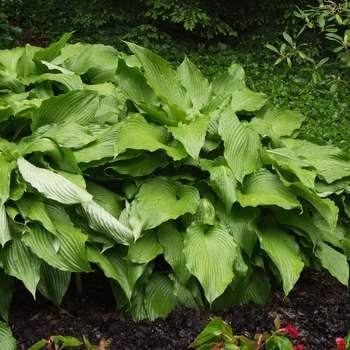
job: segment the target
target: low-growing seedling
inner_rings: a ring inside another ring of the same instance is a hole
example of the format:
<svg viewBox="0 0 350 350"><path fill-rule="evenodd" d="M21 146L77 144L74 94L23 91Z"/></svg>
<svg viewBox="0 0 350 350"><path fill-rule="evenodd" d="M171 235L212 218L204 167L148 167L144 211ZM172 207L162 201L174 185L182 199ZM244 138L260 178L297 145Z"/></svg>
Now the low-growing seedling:
<svg viewBox="0 0 350 350"><path fill-rule="evenodd" d="M275 329L270 332L259 333L255 335L254 339L250 339L242 335L234 335L231 327L220 318L214 318L204 330L203 330L189 347L195 347L199 350L212 350L227 349L236 350L240 349L249 350L265 349L274 350L304 350L304 344L293 344L287 336L290 334L294 338L298 338L298 330L290 324L287 326L282 328L280 324L280 319L278 314L274 321Z"/></svg>
<svg viewBox="0 0 350 350"><path fill-rule="evenodd" d="M87 350L108 350L108 346L111 344L111 340L101 339L98 345L92 345L84 335L83 338L83 342L79 341L76 337L66 336L57 335L55 336L51 336L47 339L42 339L27 350L38 350L42 349L51 350L61 350L65 348L79 346L83 344L85 345Z"/></svg>

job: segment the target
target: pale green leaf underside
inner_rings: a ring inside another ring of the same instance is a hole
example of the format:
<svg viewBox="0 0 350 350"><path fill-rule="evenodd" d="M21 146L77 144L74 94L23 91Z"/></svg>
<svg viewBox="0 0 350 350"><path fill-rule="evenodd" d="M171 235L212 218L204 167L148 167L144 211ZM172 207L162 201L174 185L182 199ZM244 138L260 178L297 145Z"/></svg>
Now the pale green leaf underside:
<svg viewBox="0 0 350 350"><path fill-rule="evenodd" d="M231 107L234 111L248 111L252 112L261 109L267 100L267 96L262 93L254 92L248 89L241 89L243 90L236 91L232 94Z"/></svg>
<svg viewBox="0 0 350 350"><path fill-rule="evenodd" d="M79 187L62 176L46 169L36 167L20 156L17 161L20 172L23 178L47 198L55 200L63 204L74 204L93 200L92 196L85 190Z"/></svg>

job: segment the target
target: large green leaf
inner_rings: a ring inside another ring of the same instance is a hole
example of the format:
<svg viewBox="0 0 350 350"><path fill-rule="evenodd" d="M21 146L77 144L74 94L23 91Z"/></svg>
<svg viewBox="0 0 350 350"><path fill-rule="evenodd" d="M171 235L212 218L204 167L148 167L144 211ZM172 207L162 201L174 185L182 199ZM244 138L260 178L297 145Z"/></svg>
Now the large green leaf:
<svg viewBox="0 0 350 350"><path fill-rule="evenodd" d="M78 44L76 45L69 45L62 49L61 55L55 58L56 59L51 62L57 64L62 64L63 67L74 72L79 75L86 73L91 69L98 67L102 67L104 65L112 69L114 67L114 73L116 69L118 63L119 57L119 52L113 47L100 44L91 45L89 44ZM94 74L94 78L97 79L96 75L92 72Z"/></svg>
<svg viewBox="0 0 350 350"><path fill-rule="evenodd" d="M41 294L50 300L58 307L59 307L64 296L68 288L71 278L71 273L66 271L59 270L43 262L41 266L40 275L40 280L37 287Z"/></svg>
<svg viewBox="0 0 350 350"><path fill-rule="evenodd" d="M146 285L145 290L145 294L144 303L147 314L149 320L154 321L158 317L166 317L176 305L174 294L174 284L172 280L168 277L166 273L160 271L152 273Z"/></svg>
<svg viewBox="0 0 350 350"><path fill-rule="evenodd" d="M148 85L152 87L158 96L159 96L166 102L173 113L174 119L185 121L186 119L186 111L192 108L192 104L186 90L178 79L168 63L164 59L157 55L146 49L131 43L127 43L130 49L135 55L141 63L145 72L144 74L147 81Z"/></svg>
<svg viewBox="0 0 350 350"><path fill-rule="evenodd" d="M248 225L250 221L260 216L260 208L243 208L237 203L233 205L232 210L228 211L227 212L227 208L223 208L223 204L218 203L216 206L217 210L217 215L221 223L227 227L232 235L234 239L250 258L257 243L257 237L255 233L249 229Z"/></svg>
<svg viewBox="0 0 350 350"><path fill-rule="evenodd" d="M229 166L235 175L236 179L240 182L242 182L244 177L258 169L262 166L261 153L261 147L260 136L253 130L241 123L232 109L228 108L223 112L219 121L219 133L223 139L225 148L224 155Z"/></svg>
<svg viewBox="0 0 350 350"><path fill-rule="evenodd" d="M336 277L342 284L348 286L349 280L349 266L347 256L339 252L324 242L320 242L317 250L316 248L315 255L321 260L322 266L328 270L332 276Z"/></svg>
<svg viewBox="0 0 350 350"><path fill-rule="evenodd" d="M20 172L23 178L47 198L52 199L64 204L74 204L93 200L92 197L87 191L68 180L62 176L46 169L36 167L20 156L17 161Z"/></svg>
<svg viewBox="0 0 350 350"><path fill-rule="evenodd" d="M8 321L10 305L12 299L14 284L14 277L10 276L4 272L4 270L0 268L0 296L1 294L0 303L0 315L7 323Z"/></svg>
<svg viewBox="0 0 350 350"><path fill-rule="evenodd" d="M271 106L265 106L261 111L256 114L270 124L276 136L280 137L285 136L289 136L297 129L299 129L302 123L305 119L305 116L295 111L285 110L281 108L271 108Z"/></svg>
<svg viewBox="0 0 350 350"><path fill-rule="evenodd" d="M189 155L193 158L198 161L199 159L199 154L204 143L207 130L209 125L210 119L208 115L197 115L192 121L187 124L180 124L177 126L168 126L168 129L175 139L181 142L184 147Z"/></svg>
<svg viewBox="0 0 350 350"><path fill-rule="evenodd" d="M245 74L243 69L240 65L236 64L232 64L224 73L216 77L212 82L212 86L214 93L218 95L225 94L229 94L241 89L245 88Z"/></svg>
<svg viewBox="0 0 350 350"><path fill-rule="evenodd" d="M79 228L74 227L68 215L60 205L47 205L49 215L56 229L56 236L53 235L38 224L30 224L31 231L24 234L22 238L26 245L30 246L33 252L53 267L61 270L75 272L89 272L91 269L87 259L85 244L87 236L81 232Z"/></svg>
<svg viewBox="0 0 350 350"><path fill-rule="evenodd" d="M11 50L0 50L0 64L1 68L2 76L13 77L17 77L17 63L19 58L23 55L24 49L23 47L18 47Z"/></svg>
<svg viewBox="0 0 350 350"><path fill-rule="evenodd" d="M292 289L297 281L304 266L304 264L301 258L299 247L293 236L284 231L280 225L271 218L265 217L258 223L257 221L251 222L249 228L255 231L259 239L261 247L267 254L276 266L281 276L283 284L283 289L286 296Z"/></svg>
<svg viewBox="0 0 350 350"><path fill-rule="evenodd" d="M186 265L191 273L199 280L204 290L205 296L210 304L219 296L223 293L226 288L233 278L233 264L236 258L237 251L237 246L226 227L219 224L212 226L208 226L195 221L187 230L184 242L184 253L186 257Z"/></svg>
<svg viewBox="0 0 350 350"><path fill-rule="evenodd" d="M329 145L323 146L314 144L310 142L305 142L304 144L296 149L298 156L302 158L304 162L310 166L314 167L318 177L325 180L327 183L331 183L344 177L350 176L350 157L343 151L339 149Z"/></svg>
<svg viewBox="0 0 350 350"><path fill-rule="evenodd" d="M33 121L31 126L32 130L36 130L40 126L48 124L67 122L74 122L82 125L86 125L93 120L98 106L98 100L96 91L80 90L71 91L61 95L50 98L42 102L41 106L34 111L32 117Z"/></svg>
<svg viewBox="0 0 350 350"><path fill-rule="evenodd" d="M0 321L0 342L2 350L16 350L17 348L17 344L15 339L13 338L12 333L11 327L3 322Z"/></svg>
<svg viewBox="0 0 350 350"><path fill-rule="evenodd" d="M194 115L200 112L201 108L207 103L211 95L212 91L211 87L207 79L203 75L197 67L186 57L182 63L177 70L176 75L182 84L186 89L191 99L193 106L193 113Z"/></svg>
<svg viewBox="0 0 350 350"><path fill-rule="evenodd" d="M267 96L262 93L254 92L248 89L244 89L233 92L232 97L231 103L231 107L235 112L240 111L246 111L251 112L259 110L263 107L267 100Z"/></svg>
<svg viewBox="0 0 350 350"><path fill-rule="evenodd" d="M101 232L110 237L111 237L118 243L126 245L129 245L133 242L134 238L132 231L106 210L94 201L90 201L85 204L85 209L89 226L94 230L98 232Z"/></svg>
<svg viewBox="0 0 350 350"><path fill-rule="evenodd" d="M56 229L50 217L46 206L44 202L40 201L34 196L26 196L17 201L16 205L20 212L23 218L28 221L33 221L40 222L45 229L49 231L55 235L57 234Z"/></svg>
<svg viewBox="0 0 350 350"><path fill-rule="evenodd" d="M135 263L142 264L147 263L155 259L159 255L163 253L163 248L158 241L156 234L154 230L150 230L145 233L142 237L137 240L129 247L128 252L126 259L131 261Z"/></svg>
<svg viewBox="0 0 350 350"><path fill-rule="evenodd" d="M26 78L22 78L23 83L27 85L39 83L42 83L46 81L55 82L62 84L68 91L81 90L83 89L83 85L82 81L80 77L76 75L60 74L49 73L45 73L38 76L33 76Z"/></svg>
<svg viewBox="0 0 350 350"><path fill-rule="evenodd" d="M180 232L175 225L174 221L169 221L159 226L157 233L158 240L163 247L164 251L164 257L171 267L181 284L185 285L191 275L186 267L185 262L185 256L183 252L184 245L183 238L184 232Z"/></svg>
<svg viewBox="0 0 350 350"><path fill-rule="evenodd" d="M144 272L147 265L145 264L137 264L130 261L124 259L124 251L119 248L112 248L102 253L96 246L88 245L88 257L91 262L97 263L107 277L112 278L117 281L123 290L125 294L130 302L135 283Z"/></svg>
<svg viewBox="0 0 350 350"><path fill-rule="evenodd" d="M17 278L21 280L34 297L35 297L36 288L40 278L40 267L42 260L32 253L32 252L22 241L17 238L13 238L11 241L6 244L4 248L0 250L0 262L5 272L9 275Z"/></svg>
<svg viewBox="0 0 350 350"><path fill-rule="evenodd" d="M135 114L125 119L124 119L119 128L118 136L115 141L115 156L116 156L122 153L127 149L145 150L153 152L159 149L164 149L170 157L171 157L175 160L179 160L186 157L187 153L181 144L175 144L171 145L172 138L170 133L167 133L166 127L148 123L142 115L138 114Z"/></svg>
<svg viewBox="0 0 350 350"><path fill-rule="evenodd" d="M237 193L237 201L244 207L251 206L256 207L262 205L276 205L288 210L298 207L301 209L301 205L298 200L293 190L282 183L278 176L272 173L265 168L261 168L252 174L247 176L244 180L241 191Z"/></svg>
<svg viewBox="0 0 350 350"><path fill-rule="evenodd" d="M55 58L61 53L61 50L65 45L72 35L72 33L65 33L58 42L55 42L51 44L48 48L41 50L35 53L34 58L41 60L44 60L50 62Z"/></svg>
<svg viewBox="0 0 350 350"><path fill-rule="evenodd" d="M227 211L230 211L233 204L236 200L236 195L237 181L234 175L232 170L227 165L226 160L222 157L217 157L214 161L203 159L200 162L201 169L210 172L210 179L209 184L217 195L221 200L225 204Z"/></svg>
<svg viewBox="0 0 350 350"><path fill-rule="evenodd" d="M181 185L178 181L165 177L156 177L142 185L132 204L135 213L140 219L143 230L151 229L171 219L175 219L188 212L193 213L195 212L199 202L199 193L193 186Z"/></svg>
<svg viewBox="0 0 350 350"><path fill-rule="evenodd" d="M318 195L307 188L301 183L296 182L292 185L292 189L294 193L310 202L315 209L320 213L327 222L332 230L337 226L339 209L331 199L327 198L320 198Z"/></svg>

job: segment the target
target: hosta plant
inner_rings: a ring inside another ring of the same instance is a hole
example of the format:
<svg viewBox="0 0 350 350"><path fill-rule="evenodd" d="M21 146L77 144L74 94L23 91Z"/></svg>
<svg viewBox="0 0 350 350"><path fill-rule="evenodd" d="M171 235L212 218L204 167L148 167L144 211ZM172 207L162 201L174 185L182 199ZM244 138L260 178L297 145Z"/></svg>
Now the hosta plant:
<svg viewBox="0 0 350 350"><path fill-rule="evenodd" d="M349 202L350 158L340 150L314 139L297 134L305 116L272 106L267 96L246 88L243 69L235 63L210 83L186 57L175 72L162 58L139 46L128 42L132 55L127 55L107 45L66 44L71 34L67 34L47 49L31 46L0 51L0 295L0 314L7 322L14 281L19 279L33 295L38 291L59 306L70 282L71 273L91 272L98 266L109 279L119 308L137 319L165 316L176 306L219 309L249 302L265 303L269 301L271 286L281 286L288 295L304 268L325 268L343 284L348 284L349 271L347 260L350 255L350 237L345 228L338 224L338 215L347 216L350 211Z"/></svg>

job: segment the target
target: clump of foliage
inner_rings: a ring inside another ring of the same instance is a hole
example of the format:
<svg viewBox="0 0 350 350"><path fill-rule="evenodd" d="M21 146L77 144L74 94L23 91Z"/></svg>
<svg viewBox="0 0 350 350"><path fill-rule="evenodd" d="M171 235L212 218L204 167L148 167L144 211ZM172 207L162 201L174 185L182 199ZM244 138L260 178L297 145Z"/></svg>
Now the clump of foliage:
<svg viewBox="0 0 350 350"><path fill-rule="evenodd" d="M72 273L92 272L91 263L96 264L110 280L118 308L138 319L166 316L175 306L220 309L253 301L264 304L270 300L270 286L281 286L287 296L305 268L325 268L343 284L347 284L349 276L350 238L348 231L338 223L338 215L349 216L350 160L346 153L335 147L300 136L298 131L305 117L299 113L275 107L269 103L266 95L246 88L243 68L235 63L210 83L186 57L175 72L166 61L145 48L128 42L132 55L127 55L110 46L85 44L66 44L72 34L65 34L60 41L45 49L31 46L0 51L0 168L2 180L0 190L0 314L7 322L15 277L35 296L37 290L59 306L68 287Z"/></svg>

